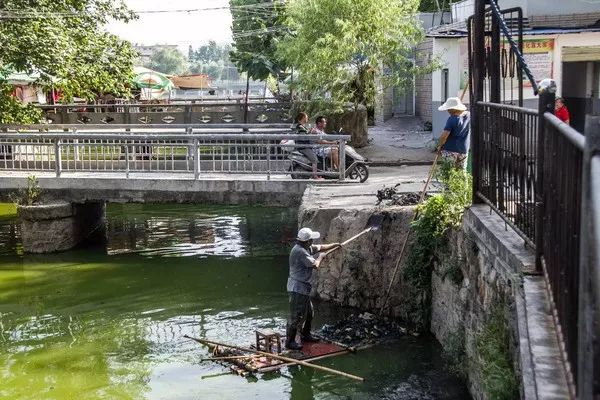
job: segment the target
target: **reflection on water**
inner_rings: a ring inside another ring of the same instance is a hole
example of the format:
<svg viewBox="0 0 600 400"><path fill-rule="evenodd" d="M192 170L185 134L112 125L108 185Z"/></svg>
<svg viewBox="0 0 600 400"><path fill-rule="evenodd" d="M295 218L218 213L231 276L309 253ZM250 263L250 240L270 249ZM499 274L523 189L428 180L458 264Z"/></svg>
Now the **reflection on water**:
<svg viewBox="0 0 600 400"><path fill-rule="evenodd" d="M108 254L134 253L151 257L205 257L209 256L240 257L251 254L277 252L283 244L289 243L295 235L295 223L290 223L291 212L279 209L269 209L270 217L262 218L254 214L222 215L218 209L204 209L200 212L181 218L176 215L181 212L181 207L190 207L180 205L175 209L160 208L158 213L146 207L128 205L128 212L114 215L108 222L109 242L107 248ZM277 233L274 237L268 233ZM266 227L265 222L272 224ZM114 205L113 210L119 207Z"/></svg>
<svg viewBox="0 0 600 400"><path fill-rule="evenodd" d="M198 361L208 355L207 349L185 339L184 335L210 338L247 346L254 341L254 329L284 329L287 306L286 286L288 246L296 231L295 210L225 207L122 205L108 208L108 249L84 249L52 255L21 255L18 230L13 217L0 220L0 399L238 399L254 398L277 399L382 398L464 398L465 389L441 370L437 346L429 339L407 338L407 341L321 362L325 365L364 376L368 381L363 384L305 369L289 369L281 374L267 374L256 380L230 375L226 366ZM320 305L316 325L341 317L346 310ZM404 391L411 396L395 395Z"/></svg>

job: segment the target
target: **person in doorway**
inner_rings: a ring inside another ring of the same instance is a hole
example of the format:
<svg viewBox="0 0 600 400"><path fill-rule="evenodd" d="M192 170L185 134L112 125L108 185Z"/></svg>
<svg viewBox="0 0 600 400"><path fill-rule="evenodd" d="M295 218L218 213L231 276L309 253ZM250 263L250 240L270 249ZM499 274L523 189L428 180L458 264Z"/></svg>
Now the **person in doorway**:
<svg viewBox="0 0 600 400"><path fill-rule="evenodd" d="M317 174L317 167L318 159L313 147L310 146L310 140L297 140L295 144L304 145L306 147L298 147L298 151L305 155L310 161L312 165L313 179L322 179ZM305 112L301 112L296 116L295 123L296 123L295 127L296 133L301 134L309 134L308 130L305 125L307 124L309 117Z"/></svg>
<svg viewBox="0 0 600 400"><path fill-rule="evenodd" d="M331 158L332 170L337 170L339 165L339 151L337 146L337 142L325 139L326 135L325 130L327 122L326 118L323 116L318 116L315 121L315 126L312 130L311 133L320 135L323 139L318 140L317 143L321 144L325 144L332 145L327 147L319 146L316 151L317 156L324 158Z"/></svg>
<svg viewBox="0 0 600 400"><path fill-rule="evenodd" d="M470 141L470 114L465 106L458 97L449 97L446 101L438 110L443 111L447 111L450 115L442 132L439 142L438 151L442 151L446 158L452 159L456 168L465 170L467 165L467 159Z"/></svg>
<svg viewBox="0 0 600 400"><path fill-rule="evenodd" d="M566 106L563 98L561 97L557 97L555 101L555 116L567 124L570 125L570 114Z"/></svg>
<svg viewBox="0 0 600 400"><path fill-rule="evenodd" d="M287 291L289 296L290 314L287 323L285 346L291 350L300 350L303 346L296 342L296 333L300 332L302 342L314 342L319 340L311 335L311 326L314 310L309 296L312 288L310 281L313 269L318 269L326 253L319 253L341 246L337 243L316 245L312 242L320 237L320 233L305 227L298 231L296 242L290 253L289 260L289 275L287 283Z"/></svg>

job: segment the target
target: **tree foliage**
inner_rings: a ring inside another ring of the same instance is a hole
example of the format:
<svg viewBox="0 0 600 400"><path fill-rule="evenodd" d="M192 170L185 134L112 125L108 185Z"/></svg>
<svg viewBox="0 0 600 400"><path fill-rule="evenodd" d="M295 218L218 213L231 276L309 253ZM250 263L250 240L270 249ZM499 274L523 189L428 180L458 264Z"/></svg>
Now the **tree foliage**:
<svg viewBox="0 0 600 400"><path fill-rule="evenodd" d="M249 0L230 0L233 20L232 30L234 39L233 48L230 54L231 61L236 65L241 72L247 72L249 77L256 80L266 80L270 75L280 80L285 77L287 65L277 52L277 47L284 31L283 19L284 15L284 7L279 1Z"/></svg>
<svg viewBox="0 0 600 400"><path fill-rule="evenodd" d="M419 0L289 0L286 9L286 23L291 32L279 44L279 54L299 72L298 87L313 95L324 95L328 93L337 101L352 101L355 106L372 104L375 93L374 76L378 73L383 86L407 84L416 70L412 62L414 46L421 40L423 33L416 16Z"/></svg>
<svg viewBox="0 0 600 400"><path fill-rule="evenodd" d="M177 75L186 72L188 68L187 60L184 54L179 50L175 48L160 48L153 51L148 62L144 66L153 70L167 74L172 74Z"/></svg>
<svg viewBox="0 0 600 400"><path fill-rule="evenodd" d="M5 82L0 82L0 124L31 124L38 123L42 117L41 110L30 104L25 105L15 97L13 95L13 87Z"/></svg>
<svg viewBox="0 0 600 400"><path fill-rule="evenodd" d="M210 40L207 45L203 45L194 50L190 45L188 52L188 58L190 62L199 62L207 64L212 61L216 62L223 61L229 61L229 53L231 50L231 46L227 44L222 45L217 43L213 40Z"/></svg>
<svg viewBox="0 0 600 400"><path fill-rule="evenodd" d="M239 75L235 66L230 60L229 54L233 48L228 44L219 44L212 40L194 50L190 45L188 52L188 60L190 65L189 69L191 73L206 73L214 80L229 78L235 80L239 79Z"/></svg>
<svg viewBox="0 0 600 400"><path fill-rule="evenodd" d="M119 96L127 95L129 91L128 82L130 81L135 53L130 44L105 31L103 27L110 19L128 21L135 17L122 1L104 0L1 0L0 9L12 11L4 12L5 17L0 24L0 65L19 71L30 73L37 69L41 74L40 83L50 84L52 76L55 81L54 86L61 91L67 102L75 96L92 99L99 93L109 93ZM5 96L4 91L0 96Z"/></svg>

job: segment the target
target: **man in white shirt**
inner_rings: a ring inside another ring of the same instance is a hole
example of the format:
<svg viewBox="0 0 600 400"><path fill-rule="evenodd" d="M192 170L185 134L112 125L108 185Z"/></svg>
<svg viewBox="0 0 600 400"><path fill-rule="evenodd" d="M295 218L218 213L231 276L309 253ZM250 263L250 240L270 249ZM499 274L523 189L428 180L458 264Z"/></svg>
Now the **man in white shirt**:
<svg viewBox="0 0 600 400"><path fill-rule="evenodd" d="M324 158L330 158L332 163L332 169L337 171L339 164L339 152L337 142L323 139L317 141L317 143L322 144L328 144L333 146L319 146L316 151L318 156ZM315 121L315 126L310 133L321 135L319 136L323 137L327 136L325 130L327 122L325 116L318 116Z"/></svg>

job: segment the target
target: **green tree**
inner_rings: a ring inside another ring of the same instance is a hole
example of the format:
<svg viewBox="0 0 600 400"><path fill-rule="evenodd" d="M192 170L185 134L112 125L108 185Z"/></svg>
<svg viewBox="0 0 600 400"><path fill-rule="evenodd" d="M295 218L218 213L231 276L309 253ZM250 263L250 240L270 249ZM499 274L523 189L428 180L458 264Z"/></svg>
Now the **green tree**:
<svg viewBox="0 0 600 400"><path fill-rule="evenodd" d="M185 55L177 49L173 48L161 48L153 51L148 62L144 64L145 67L167 74L178 74L186 72L188 68L188 64Z"/></svg>
<svg viewBox="0 0 600 400"><path fill-rule="evenodd" d="M233 19L232 31L234 40L233 49L230 54L231 61L235 64L240 72L247 72L249 78L257 80L266 80L270 75L280 80L286 77L287 65L277 52L277 46L284 33L285 28L283 24L284 6L278 1L250 0L229 0Z"/></svg>
<svg viewBox="0 0 600 400"><path fill-rule="evenodd" d="M360 105L368 106L373 104L375 93L374 77L377 73L383 87L394 85L400 86L408 84L416 70L412 62L414 46L422 39L423 33L417 18L418 0L289 0L286 10L287 16L286 22L291 32L278 44L279 54L299 72L298 87L315 96L329 95L338 102L352 102L357 110Z"/></svg>
<svg viewBox="0 0 600 400"><path fill-rule="evenodd" d="M133 61L136 55L130 44L105 31L102 27L110 20L128 21L136 17L122 1L100 0L2 0L0 4L3 17L0 26L0 65L11 69L30 73L36 70L41 72L40 84L49 86L53 76L55 88L61 91L66 102L77 96L91 100L99 93L111 93L118 96L129 95L128 83L131 78ZM0 95L0 102L9 107L14 106L13 100L7 98L7 90L1 90ZM19 113L18 118L23 119Z"/></svg>
<svg viewBox="0 0 600 400"><path fill-rule="evenodd" d="M424 12L446 11L450 11L452 2L452 0L420 0L419 11Z"/></svg>

